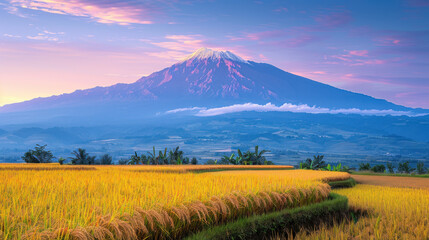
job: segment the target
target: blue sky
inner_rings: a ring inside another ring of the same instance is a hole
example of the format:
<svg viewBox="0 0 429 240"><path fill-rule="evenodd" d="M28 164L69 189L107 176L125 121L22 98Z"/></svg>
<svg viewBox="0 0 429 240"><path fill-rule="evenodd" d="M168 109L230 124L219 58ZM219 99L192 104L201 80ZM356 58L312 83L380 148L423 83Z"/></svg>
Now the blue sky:
<svg viewBox="0 0 429 240"><path fill-rule="evenodd" d="M272 64L284 70L341 88L385 99L401 105L429 108L429 0L349 1L162 1L42 0L38 1L16 0L0 0L0 105L97 86L106 86L119 82L131 83L142 76L167 67L201 47L232 51L245 59Z"/></svg>

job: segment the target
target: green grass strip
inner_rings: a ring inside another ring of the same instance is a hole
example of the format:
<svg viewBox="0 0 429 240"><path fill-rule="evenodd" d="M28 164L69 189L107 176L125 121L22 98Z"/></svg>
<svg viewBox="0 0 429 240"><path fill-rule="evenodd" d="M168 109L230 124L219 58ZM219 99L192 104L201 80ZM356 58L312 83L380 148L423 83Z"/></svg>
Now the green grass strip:
<svg viewBox="0 0 429 240"><path fill-rule="evenodd" d="M362 175L379 176L389 176L404 177L408 177L425 178L429 178L429 174L419 174L411 173L413 174L397 173L384 173L366 172L356 172L354 171L350 173L353 175Z"/></svg>
<svg viewBox="0 0 429 240"><path fill-rule="evenodd" d="M344 196L339 195L331 192L327 201L293 209L287 209L267 214L259 215L240 219L234 222L218 226L202 231L191 236L185 239L191 240L208 239L231 239L235 240L240 239L260 239L281 232L297 232L303 228L311 229L315 226L323 222L332 222L333 219L343 216L348 210L348 199Z"/></svg>
<svg viewBox="0 0 429 240"><path fill-rule="evenodd" d="M356 185L356 181L352 178L348 178L350 179L340 181L328 182L328 183L331 187L332 188L350 188L355 186Z"/></svg>

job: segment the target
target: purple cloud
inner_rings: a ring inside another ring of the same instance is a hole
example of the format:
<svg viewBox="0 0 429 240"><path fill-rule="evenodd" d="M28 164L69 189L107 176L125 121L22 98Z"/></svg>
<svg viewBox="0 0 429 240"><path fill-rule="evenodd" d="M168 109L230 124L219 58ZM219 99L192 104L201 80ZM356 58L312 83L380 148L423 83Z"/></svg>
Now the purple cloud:
<svg viewBox="0 0 429 240"><path fill-rule="evenodd" d="M151 24L152 22L149 18L153 9L153 6L140 3L138 4L134 1L109 1L103 0L99 1L79 0L74 1L58 0L37 0L33 1L29 0L9 0L13 7L17 7L47 12L55 14L70 15L84 17L88 17L100 23L112 23L121 25L138 24Z"/></svg>

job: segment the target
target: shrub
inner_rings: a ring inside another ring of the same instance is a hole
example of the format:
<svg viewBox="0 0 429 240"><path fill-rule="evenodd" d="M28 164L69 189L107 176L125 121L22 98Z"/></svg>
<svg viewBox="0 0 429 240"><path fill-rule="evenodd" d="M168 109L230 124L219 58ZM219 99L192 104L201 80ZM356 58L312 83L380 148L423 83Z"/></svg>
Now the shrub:
<svg viewBox="0 0 429 240"><path fill-rule="evenodd" d="M385 172L386 168L383 164L378 164L380 165L376 165L371 168L372 171L374 172L378 172L380 173Z"/></svg>
<svg viewBox="0 0 429 240"><path fill-rule="evenodd" d="M104 165L111 165L113 161L112 156L109 155L109 154L105 154L101 156L99 160L99 164Z"/></svg>
<svg viewBox="0 0 429 240"><path fill-rule="evenodd" d="M206 164L209 165L213 165L217 164L217 160L210 159L206 161Z"/></svg>
<svg viewBox="0 0 429 240"><path fill-rule="evenodd" d="M61 165L63 165L66 159L65 159L62 157L61 156L58 160L58 163Z"/></svg>
<svg viewBox="0 0 429 240"><path fill-rule="evenodd" d="M359 171L369 171L371 168L369 163L360 163L359 166Z"/></svg>
<svg viewBox="0 0 429 240"><path fill-rule="evenodd" d="M128 159L120 159L118 162L119 165L127 165L129 161Z"/></svg>
<svg viewBox="0 0 429 240"><path fill-rule="evenodd" d="M191 160L191 164L193 165L197 165L198 163L198 161L196 157L193 157Z"/></svg>

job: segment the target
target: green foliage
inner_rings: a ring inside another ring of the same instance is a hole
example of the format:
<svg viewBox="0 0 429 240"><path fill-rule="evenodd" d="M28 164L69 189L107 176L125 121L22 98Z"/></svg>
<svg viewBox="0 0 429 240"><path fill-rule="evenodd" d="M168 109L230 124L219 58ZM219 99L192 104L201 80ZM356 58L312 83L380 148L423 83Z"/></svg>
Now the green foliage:
<svg viewBox="0 0 429 240"><path fill-rule="evenodd" d="M318 156L313 156L313 159L308 158L303 162L300 163L300 169L308 169L315 170L324 169L326 170L328 166L326 162L323 160L324 156L325 155L316 155Z"/></svg>
<svg viewBox="0 0 429 240"><path fill-rule="evenodd" d="M61 156L58 160L58 163L61 165L63 165L66 159L62 157Z"/></svg>
<svg viewBox="0 0 429 240"><path fill-rule="evenodd" d="M332 188L350 188L355 186L356 185L356 181L352 178L349 178L349 179L341 181L329 182L328 183L331 187Z"/></svg>
<svg viewBox="0 0 429 240"><path fill-rule="evenodd" d="M128 159L120 159L118 162L119 165L127 165L129 161Z"/></svg>
<svg viewBox="0 0 429 240"><path fill-rule="evenodd" d="M374 165L371 169L371 171L376 172L382 173L385 172L386 168L383 164L378 164L380 165Z"/></svg>
<svg viewBox="0 0 429 240"><path fill-rule="evenodd" d="M415 170L415 169L410 167L408 161L403 161L405 162L400 162L398 165L398 172L401 173L406 173L408 174Z"/></svg>
<svg viewBox="0 0 429 240"><path fill-rule="evenodd" d="M104 165L110 165L114 162L113 161L112 155L111 157L109 154L105 154L101 156L98 162L99 164Z"/></svg>
<svg viewBox="0 0 429 240"><path fill-rule="evenodd" d="M263 165L268 162L263 154L270 151L266 150L259 151L259 146L255 146L255 151L253 152L249 150L248 151L244 153L239 149L237 151L238 157L234 159L232 159L232 164L239 165L237 164L246 165Z"/></svg>
<svg viewBox="0 0 429 240"><path fill-rule="evenodd" d="M193 165L197 165L198 163L198 161L196 157L193 157L191 160L191 164Z"/></svg>
<svg viewBox="0 0 429 240"><path fill-rule="evenodd" d="M206 164L209 165L216 165L217 164L217 160L210 159L206 161Z"/></svg>
<svg viewBox="0 0 429 240"><path fill-rule="evenodd" d="M128 162L129 165L138 165L142 163L142 159L137 153L136 151L134 154L134 155L131 156L129 161Z"/></svg>
<svg viewBox="0 0 429 240"><path fill-rule="evenodd" d="M327 164L327 167L321 169L324 170L331 171L346 172L350 172L350 168L347 166L343 165L340 163L336 165L337 166L333 165Z"/></svg>
<svg viewBox="0 0 429 240"><path fill-rule="evenodd" d="M53 158L55 158L52 153L51 151L47 151L46 149L47 145L44 145L42 146L38 144L36 144L36 146L33 151L32 149L31 149L26 152L21 158L27 163L51 163Z"/></svg>
<svg viewBox="0 0 429 240"><path fill-rule="evenodd" d="M91 165L95 164L95 156L89 156L85 149L80 148L76 150L71 153L75 156L70 158L71 162L71 164L76 165Z"/></svg>
<svg viewBox="0 0 429 240"><path fill-rule="evenodd" d="M223 225L210 228L191 236L185 239L227 240L225 239L262 239L267 238L274 233L285 233L296 232L305 229L313 230L315 226L323 223L330 222L334 219L340 219L348 214L348 198L331 192L328 200L318 203L292 209L287 209L271 213L260 215L256 215L249 217L240 219L237 221Z"/></svg>
<svg viewBox="0 0 429 240"><path fill-rule="evenodd" d="M394 173L394 168L395 168L393 164L389 162L386 164L389 174L390 173Z"/></svg>
<svg viewBox="0 0 429 240"><path fill-rule="evenodd" d="M371 168L370 164L368 163L360 163L359 166L359 171L369 171Z"/></svg>
<svg viewBox="0 0 429 240"><path fill-rule="evenodd" d="M180 165L183 164L183 160L182 162L183 156L183 151L179 150L179 146L177 146L174 150L170 150L166 165L167 164L176 164Z"/></svg>
<svg viewBox="0 0 429 240"><path fill-rule="evenodd" d="M417 173L420 174L424 174L428 172L428 169L425 167L423 162L418 162L417 165Z"/></svg>

